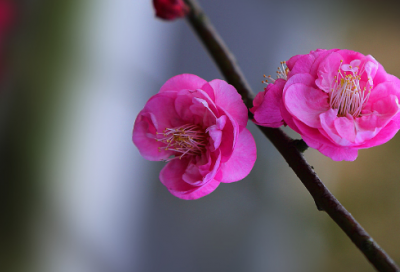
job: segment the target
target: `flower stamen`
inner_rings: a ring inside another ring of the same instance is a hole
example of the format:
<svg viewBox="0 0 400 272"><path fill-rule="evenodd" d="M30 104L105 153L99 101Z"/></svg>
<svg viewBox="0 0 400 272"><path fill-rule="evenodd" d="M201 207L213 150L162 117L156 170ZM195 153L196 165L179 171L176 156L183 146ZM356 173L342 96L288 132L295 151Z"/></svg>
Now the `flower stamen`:
<svg viewBox="0 0 400 272"><path fill-rule="evenodd" d="M165 160L169 161L177 158L182 159L183 156L188 155L199 155L206 149L207 141L207 137L203 129L196 125L191 124L187 124L176 128L167 128L161 133L157 132L158 135L162 135L164 137L156 139L157 141L165 143L167 145L164 147L159 147L159 150L166 150L173 151L177 153L172 157Z"/></svg>
<svg viewBox="0 0 400 272"><path fill-rule="evenodd" d="M343 117L349 114L355 117L360 117L363 106L368 100L373 86L372 79L368 76L368 80L369 86L361 88L360 84L361 76L365 71L364 67L359 69L360 60L353 60L350 65L344 64L342 60L337 73L333 82L329 96L330 106L334 109L338 109L338 116Z"/></svg>
<svg viewBox="0 0 400 272"><path fill-rule="evenodd" d="M263 83L269 85L267 84L276 83L274 82L278 79L282 79L287 80L287 76L289 72L289 70L287 66L286 65L286 61L282 61L280 62L281 66L277 68L276 75L277 73L276 79L272 78L271 74L267 77L264 73L263 77L266 79L261 82Z"/></svg>

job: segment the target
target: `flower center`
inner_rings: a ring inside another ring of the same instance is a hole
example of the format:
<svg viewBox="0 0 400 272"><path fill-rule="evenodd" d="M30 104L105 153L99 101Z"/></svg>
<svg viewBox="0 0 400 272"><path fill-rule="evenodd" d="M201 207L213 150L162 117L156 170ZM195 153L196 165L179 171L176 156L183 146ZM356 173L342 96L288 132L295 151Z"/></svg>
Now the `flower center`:
<svg viewBox="0 0 400 272"><path fill-rule="evenodd" d="M281 66L277 68L276 75L277 73L277 78L275 79L274 80L270 74L268 77L265 75L263 75L265 79L261 82L267 84L267 85L271 83L275 83L276 79L282 79L287 80L287 76L289 72L289 70L287 66L286 65L286 61L282 61L281 63L280 61Z"/></svg>
<svg viewBox="0 0 400 272"><path fill-rule="evenodd" d="M207 137L203 129L196 125L191 124L187 124L176 128L167 128L161 133L156 133L164 136L156 140L166 144L166 147L159 147L160 150L168 150L176 152L175 156L166 160L169 161L177 158L181 159L184 155L199 155L205 150L207 142Z"/></svg>
<svg viewBox="0 0 400 272"><path fill-rule="evenodd" d="M360 85L361 76L365 72L364 68L360 70L359 65L361 61L357 60L353 60L350 64L342 64L344 60L342 60L338 70L338 72L332 85L330 95L329 93L330 106L334 109L338 109L338 117L344 117L349 114L355 117L360 116L364 104L367 102L371 92L372 86L372 79L368 76L368 81L369 85L367 91L367 82L363 88Z"/></svg>

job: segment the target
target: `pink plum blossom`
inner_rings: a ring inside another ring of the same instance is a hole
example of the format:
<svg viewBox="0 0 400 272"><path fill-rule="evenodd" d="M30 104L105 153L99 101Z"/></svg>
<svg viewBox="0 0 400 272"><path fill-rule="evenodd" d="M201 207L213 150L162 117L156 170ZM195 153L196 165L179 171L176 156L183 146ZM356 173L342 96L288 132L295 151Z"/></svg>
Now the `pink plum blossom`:
<svg viewBox="0 0 400 272"><path fill-rule="evenodd" d="M254 115L254 122L260 125L270 127L278 127L282 125L287 125L300 134L305 142L311 147L317 149L323 154L337 161L343 160L354 161L358 154L358 149L371 147L385 143L393 137L400 127L399 101L400 95L400 80L396 77L387 73L382 66L371 55L365 56L360 53L349 50L330 49L330 50L318 49L304 55L297 55L287 60L287 68L278 69L278 79L271 80L264 92L258 94L255 99L251 111Z"/></svg>
<svg viewBox="0 0 400 272"><path fill-rule="evenodd" d="M234 182L242 179L248 175L256 161L256 146L252 135L246 128L248 117L248 111L236 89L224 81L216 79L209 82L195 75L189 74L182 74L169 79L161 88L159 92L148 100L144 108L138 115L135 122L133 132L133 141L144 158L153 161L166 161L167 163L160 173L160 180L174 196L184 199L197 199L214 191L221 182L226 183Z"/></svg>
<svg viewBox="0 0 400 272"><path fill-rule="evenodd" d="M165 20L173 20L177 18L184 17L189 11L189 7L185 4L183 0L153 0L153 5L155 9L156 15L156 17L158 17Z"/></svg>

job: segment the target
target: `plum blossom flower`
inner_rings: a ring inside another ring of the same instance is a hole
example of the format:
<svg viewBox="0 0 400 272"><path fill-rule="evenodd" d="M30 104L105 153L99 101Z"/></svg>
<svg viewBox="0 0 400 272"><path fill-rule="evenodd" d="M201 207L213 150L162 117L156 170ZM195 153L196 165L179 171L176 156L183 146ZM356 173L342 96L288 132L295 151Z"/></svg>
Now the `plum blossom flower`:
<svg viewBox="0 0 400 272"><path fill-rule="evenodd" d="M173 20L177 18L184 17L189 11L189 7L185 4L183 0L153 0L153 5L155 9L156 15L156 17L158 17L165 20Z"/></svg>
<svg viewBox="0 0 400 272"><path fill-rule="evenodd" d="M391 139L400 128L399 100L400 96L400 80L396 77L387 73L382 66L371 56L348 50L333 49L329 50L318 49L307 54L294 56L287 61L287 68L280 69L278 79L271 80L264 92L258 94L253 103L254 122L260 125L271 127L278 127L282 125L287 125L300 134L305 142L311 147L317 149L323 154L337 161L343 160L354 161L358 154L358 149L367 148L382 144Z"/></svg>
<svg viewBox="0 0 400 272"><path fill-rule="evenodd" d="M160 173L160 180L174 196L184 199L197 199L214 191L221 182L228 183L240 180L247 176L251 170L256 159L256 146L252 135L246 128L248 115L247 109L235 88L224 81L218 79L208 82L195 75L187 74L182 74L169 79L161 88L159 92L148 100L144 108L137 116L134 126L132 138L140 153L145 159L156 161L166 161L167 163Z"/></svg>

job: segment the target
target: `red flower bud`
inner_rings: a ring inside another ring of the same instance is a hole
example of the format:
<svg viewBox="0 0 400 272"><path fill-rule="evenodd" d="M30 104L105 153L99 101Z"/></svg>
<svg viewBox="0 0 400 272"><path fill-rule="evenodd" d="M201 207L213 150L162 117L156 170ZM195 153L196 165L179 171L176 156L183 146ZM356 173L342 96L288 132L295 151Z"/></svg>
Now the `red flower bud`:
<svg viewBox="0 0 400 272"><path fill-rule="evenodd" d="M156 12L155 16L165 20L173 20L177 18L184 17L189 11L189 7L185 4L183 0L153 0L153 4Z"/></svg>

